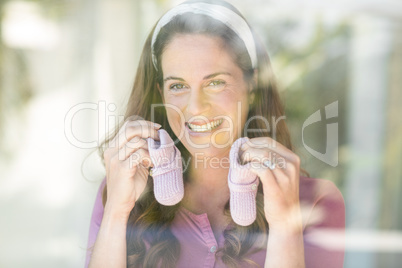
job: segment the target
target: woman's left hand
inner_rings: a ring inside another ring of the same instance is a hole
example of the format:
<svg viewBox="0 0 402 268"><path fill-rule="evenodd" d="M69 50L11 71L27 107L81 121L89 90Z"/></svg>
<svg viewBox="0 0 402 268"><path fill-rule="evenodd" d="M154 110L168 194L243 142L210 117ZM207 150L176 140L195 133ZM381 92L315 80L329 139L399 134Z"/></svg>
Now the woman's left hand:
<svg viewBox="0 0 402 268"><path fill-rule="evenodd" d="M269 137L250 138L249 141L243 144L239 151L240 160L244 163L250 162L252 171L259 177L262 184L264 196L264 212L271 231L276 230L287 232L299 232L302 228L299 195L299 180L300 158L290 150L281 144Z"/></svg>

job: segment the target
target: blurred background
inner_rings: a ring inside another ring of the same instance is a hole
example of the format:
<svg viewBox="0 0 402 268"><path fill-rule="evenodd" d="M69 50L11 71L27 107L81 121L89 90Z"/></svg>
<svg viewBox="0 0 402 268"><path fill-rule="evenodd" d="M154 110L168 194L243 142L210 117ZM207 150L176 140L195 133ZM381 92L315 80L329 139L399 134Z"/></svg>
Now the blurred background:
<svg viewBox="0 0 402 268"><path fill-rule="evenodd" d="M145 38L158 18L171 7L183 1L163 0L43 0L8 1L0 0L0 7L0 174L0 267L83 267L91 212L98 186L104 175L104 170L94 148L116 124L123 114ZM341 191L346 203L347 230L345 268L401 267L402 259L402 65L402 2L395 0L311 0L307 1L287 0L232 0L233 4L242 12L267 46L286 107L287 121L304 168L314 177L332 180Z"/></svg>

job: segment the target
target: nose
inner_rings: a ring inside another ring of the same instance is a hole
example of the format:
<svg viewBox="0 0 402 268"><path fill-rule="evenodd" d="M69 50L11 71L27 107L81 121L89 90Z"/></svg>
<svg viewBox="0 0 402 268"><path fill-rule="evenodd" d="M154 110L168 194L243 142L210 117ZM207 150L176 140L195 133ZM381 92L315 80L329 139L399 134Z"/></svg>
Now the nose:
<svg viewBox="0 0 402 268"><path fill-rule="evenodd" d="M210 108L210 104L208 98L205 93L201 90L192 90L190 94L187 105L186 110L189 114L193 116L202 115Z"/></svg>

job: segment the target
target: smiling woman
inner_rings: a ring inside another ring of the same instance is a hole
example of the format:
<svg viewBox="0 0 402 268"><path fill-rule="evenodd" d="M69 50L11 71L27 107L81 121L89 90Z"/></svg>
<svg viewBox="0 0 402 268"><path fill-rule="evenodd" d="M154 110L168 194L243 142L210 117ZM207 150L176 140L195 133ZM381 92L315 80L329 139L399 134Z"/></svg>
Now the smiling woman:
<svg viewBox="0 0 402 268"><path fill-rule="evenodd" d="M289 133L282 117L284 113L275 84L267 52L239 12L231 5L222 1L188 1L170 10L158 22L145 43L123 125L101 147L106 169L106 177L100 188L92 217L87 264L91 267L335 267L342 267L343 247L324 247L311 244L306 237L318 230L337 231L341 241L344 227L344 209L343 198L335 186L329 182L300 176L300 159L292 150ZM182 159L187 166L182 173ZM160 105L163 109L153 109Z"/></svg>
<svg viewBox="0 0 402 268"><path fill-rule="evenodd" d="M252 82L244 79L242 70L225 47L221 38L203 34L181 34L176 36L166 47L161 59L161 64L164 76L163 93L163 99L167 107L175 107L175 109L167 109L168 123L177 137L184 127L181 121L182 114L188 127L189 140L185 139L182 140L183 145L191 152L196 144L231 144L234 138L238 138L241 133L233 133L232 129L238 130L237 124L244 126L248 115L249 95L253 89ZM203 149L202 156L224 156L227 152L227 148L223 147L217 150L216 146L210 146L208 151ZM211 140L211 124L214 124L214 139ZM178 108L181 114L176 113ZM240 103L240 115L238 107Z"/></svg>

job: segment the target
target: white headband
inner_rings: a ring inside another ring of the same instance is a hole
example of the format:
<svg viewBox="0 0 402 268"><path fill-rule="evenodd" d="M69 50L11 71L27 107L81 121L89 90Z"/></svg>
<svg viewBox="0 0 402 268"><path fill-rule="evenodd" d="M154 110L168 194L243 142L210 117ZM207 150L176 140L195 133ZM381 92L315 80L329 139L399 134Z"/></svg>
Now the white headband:
<svg viewBox="0 0 402 268"><path fill-rule="evenodd" d="M249 55L253 69L257 67L257 55L253 35L248 25L243 18L233 11L223 6L205 3L192 3L190 4L181 4L170 10L161 18L155 28L152 38L151 49L152 47L152 59L155 69L157 69L157 61L154 52L154 45L160 30L176 16L186 13L192 13L206 15L220 21L236 33L244 43Z"/></svg>

